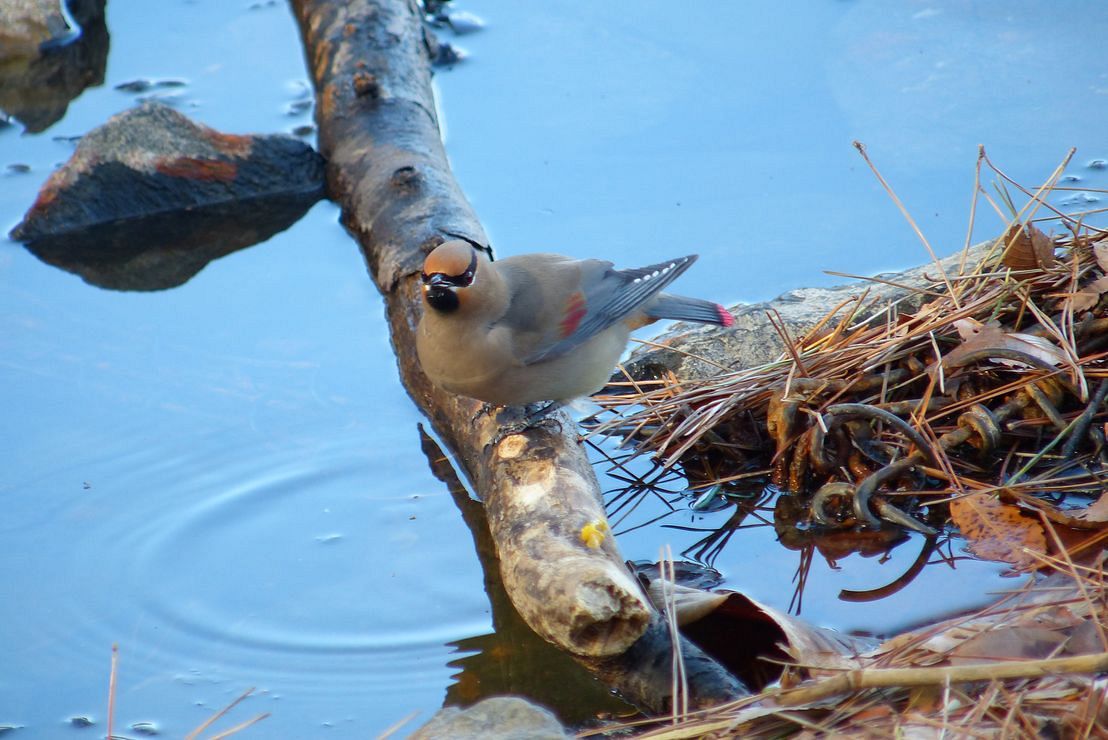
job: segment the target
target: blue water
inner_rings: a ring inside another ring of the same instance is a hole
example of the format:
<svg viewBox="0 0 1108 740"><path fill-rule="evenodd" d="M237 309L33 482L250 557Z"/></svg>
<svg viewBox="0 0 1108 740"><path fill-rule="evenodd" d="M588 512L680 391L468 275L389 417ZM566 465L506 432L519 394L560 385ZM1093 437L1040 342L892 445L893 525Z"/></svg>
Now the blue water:
<svg viewBox="0 0 1108 740"><path fill-rule="evenodd" d="M334 207L322 202L285 234L214 262L180 289L148 294L102 291L38 261L16 243L0 243L0 502L0 635L0 723L22 726L16 737L53 737L72 732L69 718L87 715L103 731L112 643L120 645L116 729L151 720L168 736L180 736L252 685L258 689L232 717L273 714L245 737L367 737L416 712L425 721L455 684L457 644L493 630L474 542L445 487L429 472L416 429L420 416L398 382L380 301ZM869 273L923 263L927 255L852 147L860 139L940 253L963 244L978 143L1014 178L1034 186L1076 145L1072 184L1099 198L1108 173L1084 165L1108 154L1100 124L1108 110L1108 76L1100 61L1106 11L1084 3L849 2L600 4L565 0L534 4L470 0L461 7L487 19L487 30L455 39L470 57L435 78L452 165L501 254L545 249L632 265L697 251L702 259L681 281L682 291L729 302L767 299L796 286L839 282L821 270ZM0 228L14 227L53 167L71 155L71 140L136 101L113 86L138 78L184 80L185 87L158 90L184 113L228 133L287 131L311 123L311 112L295 110L308 89L295 23L284 4L110 0L111 51L106 83L73 101L65 118L39 136L0 128ZM1009 587L996 566L968 561L930 567L909 587L878 605L841 602L839 589L878 587L908 568L919 547L910 541L885 560L857 555L812 564L802 614L820 624L879 634L982 602L986 591ZM714 562L732 586L783 610L792 600L799 557L764 526L740 530ZM619 537L628 558L654 559L665 542L680 553L705 534L652 526ZM679 511L661 523L713 528L729 514ZM652 499L620 523L627 530L665 511ZM984 210L975 239L996 235L1000 220ZM525 667L541 682L543 663Z"/></svg>

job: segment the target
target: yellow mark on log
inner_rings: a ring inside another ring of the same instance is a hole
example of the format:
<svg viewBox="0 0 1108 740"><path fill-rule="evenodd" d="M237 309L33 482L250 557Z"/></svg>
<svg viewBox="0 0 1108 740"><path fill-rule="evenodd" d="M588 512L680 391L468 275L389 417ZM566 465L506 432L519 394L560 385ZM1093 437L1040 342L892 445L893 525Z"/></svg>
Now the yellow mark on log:
<svg viewBox="0 0 1108 740"><path fill-rule="evenodd" d="M582 540L586 546L592 549L600 548L606 538L607 534L610 530L607 522L601 519L596 519L584 526L581 531L580 535Z"/></svg>

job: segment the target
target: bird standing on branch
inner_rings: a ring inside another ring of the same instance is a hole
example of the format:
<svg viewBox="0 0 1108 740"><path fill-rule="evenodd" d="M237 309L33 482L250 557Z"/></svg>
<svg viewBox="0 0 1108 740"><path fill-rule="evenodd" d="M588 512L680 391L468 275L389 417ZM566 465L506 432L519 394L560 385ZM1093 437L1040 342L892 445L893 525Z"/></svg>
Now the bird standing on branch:
<svg viewBox="0 0 1108 740"><path fill-rule="evenodd" d="M426 257L422 275L424 311L417 333L417 354L428 379L445 390L500 406L523 406L543 401L554 402L532 417L539 416L578 397L590 395L605 386L628 342L631 331L661 319L675 319L731 326L734 317L722 306L705 300L675 296L660 292L696 260L695 254L638 269L615 270L610 262L593 259L579 260L556 254L526 254L492 262L484 251L458 240L442 243Z"/></svg>

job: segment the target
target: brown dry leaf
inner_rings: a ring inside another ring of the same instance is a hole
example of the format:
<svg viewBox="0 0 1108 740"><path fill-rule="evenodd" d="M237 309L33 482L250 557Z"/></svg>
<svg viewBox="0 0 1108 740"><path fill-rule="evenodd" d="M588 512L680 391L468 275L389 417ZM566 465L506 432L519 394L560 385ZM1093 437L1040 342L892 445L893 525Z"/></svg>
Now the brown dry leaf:
<svg viewBox="0 0 1108 740"><path fill-rule="evenodd" d="M1021 626L1017 625L986 631L962 642L949 652L951 664L979 663L983 661L1044 659L1056 656L1059 650L1068 640L1068 634L1063 630L1055 630L1034 626Z"/></svg>
<svg viewBox="0 0 1108 740"><path fill-rule="evenodd" d="M951 517L967 541L969 550L980 558L1008 563L1019 567L1032 565L1036 562L1035 553L1044 554L1046 550L1046 541L1043 529L1039 522L1023 515L1018 507L1002 503L992 496L978 492L953 500L950 504Z"/></svg>
<svg viewBox="0 0 1108 740"><path fill-rule="evenodd" d="M1103 276L1085 286L1083 289L1075 293L1070 296L1073 311L1080 312L1088 310L1092 308L1098 303L1100 298L1103 293L1108 292L1108 276Z"/></svg>
<svg viewBox="0 0 1108 740"><path fill-rule="evenodd" d="M1108 492L1105 492L1094 502L1083 511L1074 517L1087 522L1094 522L1099 523L1104 522L1108 522Z"/></svg>
<svg viewBox="0 0 1108 740"><path fill-rule="evenodd" d="M702 619L720 607L728 598L727 594L672 584L655 578L649 584L648 595L659 610L664 610L667 599L672 599L678 626L685 626Z"/></svg>
<svg viewBox="0 0 1108 740"><path fill-rule="evenodd" d="M1000 241L1007 246L1002 256L1001 260L1004 265L1015 270L1040 270L1051 267L1055 263L1054 246L1051 238L1033 225L1014 222L1005 232Z"/></svg>
<svg viewBox="0 0 1108 740"><path fill-rule="evenodd" d="M1102 270L1106 273L1108 273L1108 239L1104 239L1094 244L1092 247L1096 261Z"/></svg>
<svg viewBox="0 0 1108 740"><path fill-rule="evenodd" d="M944 356L944 364L957 364L957 360L964 355L990 349L1009 349L1027 354L1053 365L1060 365L1067 362L1067 357L1061 349L1047 339L1030 334L1006 332L994 323L983 323L970 318L963 318L952 323L964 342ZM1003 364L1021 366L1025 364L1012 360L998 358L993 361Z"/></svg>
<svg viewBox="0 0 1108 740"><path fill-rule="evenodd" d="M733 634L742 634L748 640L755 634L754 625L771 625L774 629L761 632L778 644L799 664L809 667L836 669L851 669L861 666L856 657L873 647L873 643L865 638L855 637L809 623L801 619L776 610L738 592L711 592L652 579L647 588L648 595L658 609L663 610L668 595L676 607L678 623L685 626L713 614L726 616Z"/></svg>

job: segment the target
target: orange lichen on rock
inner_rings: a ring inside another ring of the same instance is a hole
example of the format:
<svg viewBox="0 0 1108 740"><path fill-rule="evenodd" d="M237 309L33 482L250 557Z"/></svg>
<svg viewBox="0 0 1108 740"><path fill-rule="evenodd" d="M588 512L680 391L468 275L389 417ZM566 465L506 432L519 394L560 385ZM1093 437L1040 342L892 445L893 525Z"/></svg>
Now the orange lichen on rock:
<svg viewBox="0 0 1108 740"><path fill-rule="evenodd" d="M236 163L211 159L189 158L179 158L177 159L159 161L155 166L155 170L161 174L174 177L205 181L231 182L235 179L238 169Z"/></svg>
<svg viewBox="0 0 1108 740"><path fill-rule="evenodd" d="M253 137L249 136L222 133L204 126L203 134L217 149L231 157L245 158L250 155L253 145Z"/></svg>

